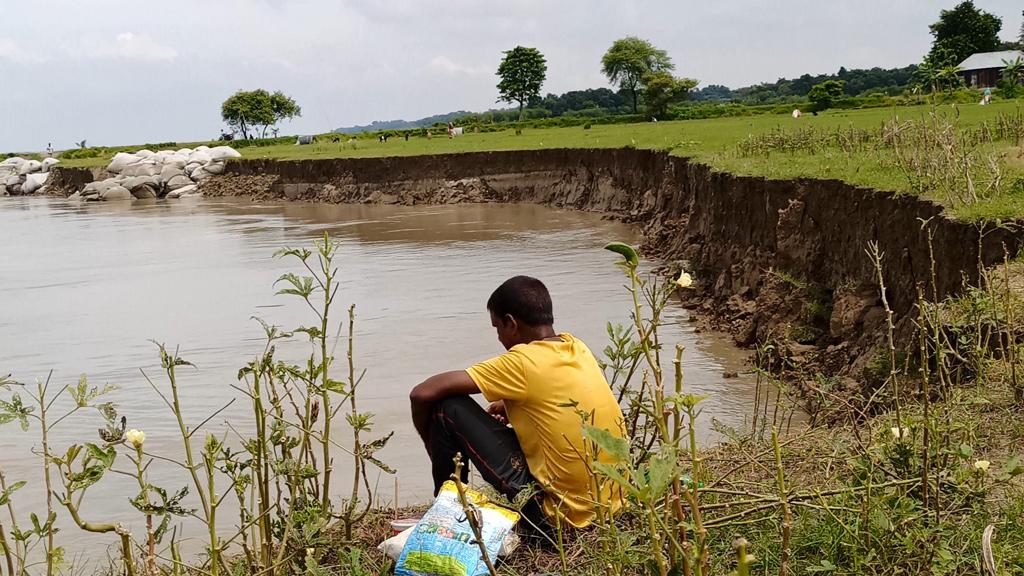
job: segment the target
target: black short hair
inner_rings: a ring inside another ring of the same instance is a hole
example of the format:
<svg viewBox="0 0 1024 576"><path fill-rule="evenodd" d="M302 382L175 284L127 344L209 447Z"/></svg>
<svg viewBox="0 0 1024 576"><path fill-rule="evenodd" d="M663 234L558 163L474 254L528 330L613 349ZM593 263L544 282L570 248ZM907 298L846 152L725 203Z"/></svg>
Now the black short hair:
<svg viewBox="0 0 1024 576"><path fill-rule="evenodd" d="M551 298L547 288L540 280L532 277L519 275L508 279L495 290L487 301L487 309L498 317L510 315L522 323L531 326L544 326L553 324L553 315Z"/></svg>

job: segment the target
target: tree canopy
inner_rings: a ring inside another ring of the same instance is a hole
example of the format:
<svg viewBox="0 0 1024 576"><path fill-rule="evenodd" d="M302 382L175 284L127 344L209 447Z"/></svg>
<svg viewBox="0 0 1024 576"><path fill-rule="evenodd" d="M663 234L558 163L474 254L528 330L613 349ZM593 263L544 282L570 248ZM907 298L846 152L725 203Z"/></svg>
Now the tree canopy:
<svg viewBox="0 0 1024 576"><path fill-rule="evenodd" d="M669 107L685 99L691 90L697 86L698 80L687 78L677 78L667 72L651 72L643 78L644 91L643 92L646 111L655 118L664 118L668 115Z"/></svg>
<svg viewBox="0 0 1024 576"><path fill-rule="evenodd" d="M602 71L611 83L630 93L632 100L632 107L635 114L638 110L638 91L643 85L644 78L652 73L674 71L674 66L666 51L655 48L649 41L631 36L615 41L602 58Z"/></svg>
<svg viewBox="0 0 1024 576"><path fill-rule="evenodd" d="M541 52L535 48L517 46L512 49L504 52L505 56L499 66L497 71L500 81L497 87L499 91L499 101L511 103L518 103L519 113L519 120L523 119L525 105L532 100L539 98L541 88L545 80L547 68L545 58Z"/></svg>
<svg viewBox="0 0 1024 576"><path fill-rule="evenodd" d="M844 95L845 85L845 81L841 80L827 80L812 87L808 95L808 100L810 101L815 112L825 110L832 107L837 100L841 99Z"/></svg>
<svg viewBox="0 0 1024 576"><path fill-rule="evenodd" d="M279 90L271 94L263 89L248 91L240 90L223 102L221 112L223 120L234 130L241 133L242 138L258 137L266 137L267 131L274 126L284 120L301 116L301 109L295 101Z"/></svg>
<svg viewBox="0 0 1024 576"><path fill-rule="evenodd" d="M1002 45L999 36L1003 21L998 17L977 8L971 0L965 0L951 10L941 10L938 21L930 26L933 41L931 50L925 58L925 63L932 68L939 69L949 66L955 66L974 53L995 51Z"/></svg>

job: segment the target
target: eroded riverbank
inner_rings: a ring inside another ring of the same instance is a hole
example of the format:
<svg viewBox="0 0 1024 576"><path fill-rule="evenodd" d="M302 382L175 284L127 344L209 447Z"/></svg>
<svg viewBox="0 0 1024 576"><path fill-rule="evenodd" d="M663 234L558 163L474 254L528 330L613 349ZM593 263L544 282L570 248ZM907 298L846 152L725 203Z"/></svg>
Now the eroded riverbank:
<svg viewBox="0 0 1024 576"><path fill-rule="evenodd" d="M642 227L648 253L664 261L678 261L697 274L698 288L689 304L745 346L779 335L794 343L789 353L800 361L812 356L815 369L844 377L851 388L858 385L883 342L886 322L875 264L866 249L875 244L882 255L883 277L899 340L912 332L910 313L922 286L930 297L941 299L978 280L980 270L1018 252L1023 235L1006 227L982 226L946 218L940 205L914 197L854 187L836 180L771 180L713 172L706 166L660 152L622 149L517 151L415 157L289 161L259 160L231 163L226 173L204 184L205 195L316 202L419 205L486 202L539 204L602 213Z"/></svg>

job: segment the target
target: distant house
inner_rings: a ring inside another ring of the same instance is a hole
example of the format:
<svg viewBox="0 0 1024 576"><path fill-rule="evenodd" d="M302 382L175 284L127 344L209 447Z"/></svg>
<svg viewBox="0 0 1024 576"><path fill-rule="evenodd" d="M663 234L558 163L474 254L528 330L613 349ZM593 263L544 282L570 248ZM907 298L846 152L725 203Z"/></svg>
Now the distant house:
<svg viewBox="0 0 1024 576"><path fill-rule="evenodd" d="M995 87L1002 76L1002 71L1005 66L1004 61L1012 62L1019 58L1024 59L1024 52L1017 50L979 53L974 54L960 63L961 73L967 86L973 88L990 88Z"/></svg>

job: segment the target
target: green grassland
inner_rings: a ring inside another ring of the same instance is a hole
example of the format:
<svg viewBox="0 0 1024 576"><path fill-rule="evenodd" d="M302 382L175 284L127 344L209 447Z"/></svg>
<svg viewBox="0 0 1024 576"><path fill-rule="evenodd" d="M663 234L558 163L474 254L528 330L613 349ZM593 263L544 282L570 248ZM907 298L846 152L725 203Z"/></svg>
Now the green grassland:
<svg viewBox="0 0 1024 576"><path fill-rule="evenodd" d="M627 147L662 150L704 162L717 169L741 175L752 175L778 179L805 177L841 180L861 186L931 195L909 181L906 171L900 169L892 149L868 144L851 151L835 147L768 149L754 153L741 150L741 142L773 134L815 133L822 135L857 129L881 133L883 125L894 120L924 122L937 117L956 125L956 129L968 129L1009 116L1021 117L1020 103L1010 101L984 106L968 104L839 110L794 119L789 114L641 123L550 128L527 128L475 133L469 129L464 136L448 139L443 130L435 130L432 139L417 134L406 140L399 134L383 144L372 135L331 143L332 134L321 136L316 144L300 146L291 143L240 148L243 158L302 159L351 158L461 153L466 152L568 148L610 148ZM1006 218L1024 214L1024 149L1018 139L987 142L973 151L999 160L1001 188L975 202L958 203L936 194L933 198L950 206L957 215L967 218ZM109 158L105 156L64 161L65 166L102 166Z"/></svg>

